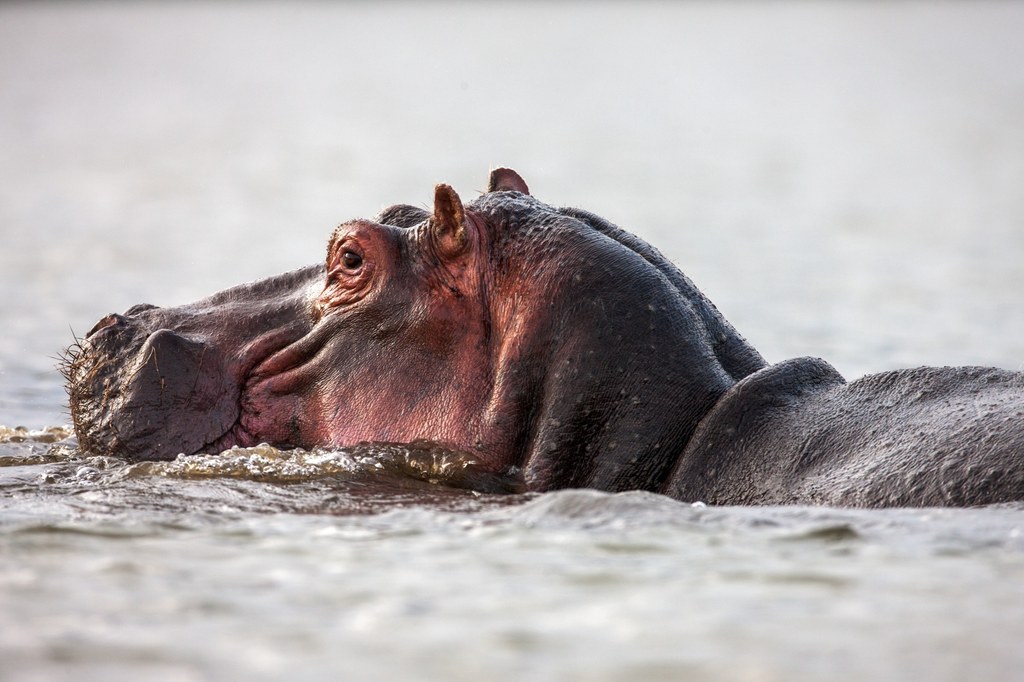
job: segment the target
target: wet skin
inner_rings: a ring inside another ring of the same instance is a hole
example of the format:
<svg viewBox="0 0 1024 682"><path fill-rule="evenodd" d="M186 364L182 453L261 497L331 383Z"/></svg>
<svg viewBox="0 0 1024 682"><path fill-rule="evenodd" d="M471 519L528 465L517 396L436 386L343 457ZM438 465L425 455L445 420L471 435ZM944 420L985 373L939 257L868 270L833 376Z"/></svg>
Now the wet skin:
<svg viewBox="0 0 1024 682"><path fill-rule="evenodd" d="M1024 374L976 368L909 369L847 382L822 360L803 358L769 366L679 270L644 241L583 210L554 208L534 199L520 176L506 168L491 173L488 192L464 206L451 186L437 185L432 213L406 205L391 206L372 220L346 221L331 236L325 263L228 290L176 309L139 306L105 317L68 353L66 372L76 432L83 450L135 459L170 459L180 453L211 452L265 442L281 447L348 446L363 442L430 443L474 455L489 472L515 472L532 491L585 486L611 491L642 489L719 504L818 503L862 506L978 504L1024 500Z"/></svg>

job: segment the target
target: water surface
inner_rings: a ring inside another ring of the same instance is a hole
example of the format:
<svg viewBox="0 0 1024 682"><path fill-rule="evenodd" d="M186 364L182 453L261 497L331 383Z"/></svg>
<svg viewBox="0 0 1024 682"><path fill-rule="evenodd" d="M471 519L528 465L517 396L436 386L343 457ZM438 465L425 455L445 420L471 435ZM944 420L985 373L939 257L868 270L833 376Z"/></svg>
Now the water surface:
<svg viewBox="0 0 1024 682"><path fill-rule="evenodd" d="M1024 658L1019 642L1024 589L1024 505L968 510L853 511L810 508L707 508L644 493L561 492L542 495L483 495L426 481L401 469L384 452L286 453L263 447L147 465L79 455L68 441L47 445L56 433L22 435L23 443L0 443L0 585L4 617L0 623L6 670L17 678L65 674L81 679L247 679L391 676L445 679L894 679L923 672L935 679L1014 679Z"/></svg>

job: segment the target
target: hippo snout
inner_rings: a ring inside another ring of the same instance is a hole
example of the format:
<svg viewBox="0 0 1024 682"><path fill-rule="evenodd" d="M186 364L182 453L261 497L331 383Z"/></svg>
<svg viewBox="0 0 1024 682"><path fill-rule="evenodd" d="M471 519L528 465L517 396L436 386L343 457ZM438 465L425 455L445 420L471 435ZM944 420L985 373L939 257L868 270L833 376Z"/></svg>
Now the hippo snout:
<svg viewBox="0 0 1024 682"><path fill-rule="evenodd" d="M218 452L236 445L253 445L266 435L247 432L242 414L247 408L248 421L266 420L269 413L287 422L292 414L244 396L257 372L266 373L268 358L293 345L314 355L319 345L298 343L313 329L312 298L323 286L324 267L319 265L227 289L200 301L176 307L159 307L143 303L102 317L87 334L67 350L62 369L67 381L71 415L82 450L134 460L172 459L180 453Z"/></svg>
<svg viewBox="0 0 1024 682"><path fill-rule="evenodd" d="M66 370L69 386L71 412L81 446L88 451L125 457L129 459L171 459L181 452L195 452L223 437L238 419L237 386L225 374L221 357L214 347L202 339L164 328L149 332L140 321L128 315L111 314L100 319L70 355L71 359Z"/></svg>

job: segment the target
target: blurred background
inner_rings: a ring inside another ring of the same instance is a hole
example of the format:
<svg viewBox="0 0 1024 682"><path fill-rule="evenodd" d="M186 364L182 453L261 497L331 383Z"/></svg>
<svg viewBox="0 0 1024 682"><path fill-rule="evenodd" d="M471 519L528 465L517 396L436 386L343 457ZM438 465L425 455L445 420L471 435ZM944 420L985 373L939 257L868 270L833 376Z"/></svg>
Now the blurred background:
<svg viewBox="0 0 1024 682"><path fill-rule="evenodd" d="M468 200L485 187L490 167L516 167L542 201L587 208L644 237L676 262L771 362L804 354L825 357L850 378L888 368L926 364L982 364L1024 368L1024 3L978 2L280 3L0 3L0 424L36 427L67 422L61 379L53 369L59 350L103 315L140 302L177 305L231 285L317 262L335 224L397 202L427 204L435 182L449 182Z"/></svg>

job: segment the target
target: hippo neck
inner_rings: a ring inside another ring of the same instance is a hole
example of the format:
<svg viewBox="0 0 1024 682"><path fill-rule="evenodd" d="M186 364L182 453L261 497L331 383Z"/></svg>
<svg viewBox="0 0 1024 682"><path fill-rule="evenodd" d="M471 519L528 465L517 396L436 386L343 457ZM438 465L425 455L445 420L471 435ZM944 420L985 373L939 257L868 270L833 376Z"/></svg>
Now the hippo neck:
<svg viewBox="0 0 1024 682"><path fill-rule="evenodd" d="M735 382L734 375L764 361L750 348L744 365L733 363L727 369L718 355L723 349L740 347L720 344L705 322L706 306L683 295L669 270L659 267L652 252L644 253L603 230L581 229L574 219L549 209L539 223L517 226L517 248L497 252L556 254L551 262L530 262L517 270L511 260L495 269L503 274L491 283L490 299L499 303L491 313L495 322L494 385L483 423L484 441L502 463L520 466L529 487L535 491L577 486L608 490L659 489L700 420ZM572 253L574 261L558 261L557 254ZM576 225L570 230L558 221L568 220Z"/></svg>
<svg viewBox="0 0 1024 682"><path fill-rule="evenodd" d="M733 379L737 381L765 367L767 363L757 350L746 341L684 273L655 248L640 238L622 229L601 217L581 209L571 208L561 208L558 212L577 219L635 252L660 271L679 293L692 307L711 342L712 349L720 365Z"/></svg>

